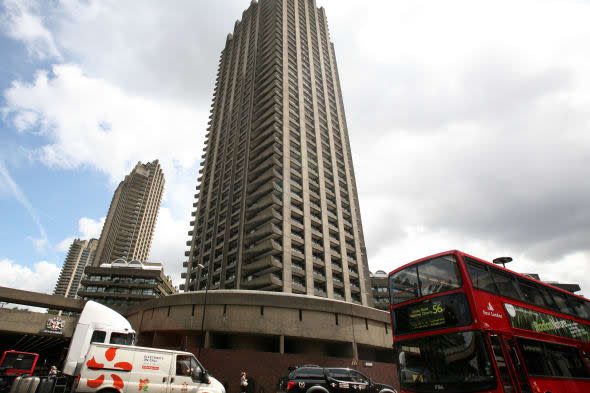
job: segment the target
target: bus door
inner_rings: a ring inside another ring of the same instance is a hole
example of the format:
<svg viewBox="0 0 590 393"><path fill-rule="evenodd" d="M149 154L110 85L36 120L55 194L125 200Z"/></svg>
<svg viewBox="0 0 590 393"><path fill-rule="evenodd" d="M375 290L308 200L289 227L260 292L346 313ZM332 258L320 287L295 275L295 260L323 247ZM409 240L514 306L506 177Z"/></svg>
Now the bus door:
<svg viewBox="0 0 590 393"><path fill-rule="evenodd" d="M529 381L524 369L523 363L519 353L517 349L513 338L504 337L503 341L505 345L504 349L506 354L507 363L511 371L512 375L514 375L519 389L519 392L524 393L532 393Z"/></svg>
<svg viewBox="0 0 590 393"><path fill-rule="evenodd" d="M493 355L498 369L501 382L505 393L521 393L515 383L516 379L513 372L511 372L507 363L505 354L502 348L502 343L501 338L499 334L493 333L488 333L488 335Z"/></svg>
<svg viewBox="0 0 590 393"><path fill-rule="evenodd" d="M587 368L590 372L590 349L586 347L583 347L581 351L582 357Z"/></svg>

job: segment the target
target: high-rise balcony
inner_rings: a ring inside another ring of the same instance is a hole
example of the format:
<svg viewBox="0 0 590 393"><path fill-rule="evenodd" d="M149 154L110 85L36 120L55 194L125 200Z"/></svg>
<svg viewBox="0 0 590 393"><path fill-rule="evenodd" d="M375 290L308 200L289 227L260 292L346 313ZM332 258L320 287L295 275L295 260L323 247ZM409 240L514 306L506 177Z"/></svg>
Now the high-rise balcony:
<svg viewBox="0 0 590 393"><path fill-rule="evenodd" d="M249 166L248 181L253 181L258 178L260 174L266 171L270 168L280 169L282 166L280 162L276 156L272 155L266 160L261 161L259 165L255 167Z"/></svg>
<svg viewBox="0 0 590 393"><path fill-rule="evenodd" d="M249 277L242 281L242 285L244 288L251 289L269 290L278 289L282 288L282 281L278 275L274 273L269 272L257 277L248 280Z"/></svg>
<svg viewBox="0 0 590 393"><path fill-rule="evenodd" d="M277 140L273 137L269 137L271 138L267 138L259 140L257 144L251 144L250 147L250 157L255 157L269 146L276 143L280 143L282 141Z"/></svg>
<svg viewBox="0 0 590 393"><path fill-rule="evenodd" d="M252 227L246 234L244 238L244 243L249 243L258 241L263 238L269 236L273 235L272 238L280 237L282 232L280 227L273 221L270 221L266 223L257 227Z"/></svg>
<svg viewBox="0 0 590 393"><path fill-rule="evenodd" d="M249 195L255 193L264 183L269 181L270 179L275 178L280 179L281 175L274 167L270 167L264 172L255 177L254 176L250 177L248 186L247 191Z"/></svg>
<svg viewBox="0 0 590 393"><path fill-rule="evenodd" d="M275 272L282 270L282 263L277 254L269 253L252 259L247 259L243 265L242 270L244 274L248 275L256 273Z"/></svg>
<svg viewBox="0 0 590 393"><path fill-rule="evenodd" d="M257 243L251 243L245 246L243 253L244 259L253 258L259 255L272 251L279 251L282 249L281 245L277 242L271 237L268 238Z"/></svg>
<svg viewBox="0 0 590 393"><path fill-rule="evenodd" d="M270 193L262 196L252 205L247 208L246 213L246 218L251 218L255 216L260 212L268 207L272 205L276 205L276 207L281 206L281 201L274 193Z"/></svg>
<svg viewBox="0 0 590 393"><path fill-rule="evenodd" d="M262 183L258 188L254 189L255 191L247 196L247 202L248 205L255 201L259 200L266 195L274 191L280 191L275 183L275 181L271 181L272 178L269 178L266 183ZM279 179L274 178L277 180Z"/></svg>
<svg viewBox="0 0 590 393"><path fill-rule="evenodd" d="M265 165L274 158L275 160L280 162L280 158L283 152L276 146L272 149L266 149L261 156L254 157L254 156L250 158L250 163L249 168L251 172L259 169L263 165Z"/></svg>
<svg viewBox="0 0 590 393"><path fill-rule="evenodd" d="M266 158L270 156L274 153L275 153L281 156L282 152L280 148L279 150L278 143L274 143L269 145L264 149L254 154L251 151L249 155L251 161L253 161L253 168L257 167L257 164L262 161Z"/></svg>

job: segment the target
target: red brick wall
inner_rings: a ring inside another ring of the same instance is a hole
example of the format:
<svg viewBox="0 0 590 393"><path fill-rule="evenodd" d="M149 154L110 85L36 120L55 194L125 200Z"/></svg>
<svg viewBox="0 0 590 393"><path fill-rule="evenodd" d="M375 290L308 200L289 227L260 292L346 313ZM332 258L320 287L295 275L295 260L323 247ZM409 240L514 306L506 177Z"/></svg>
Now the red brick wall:
<svg viewBox="0 0 590 393"><path fill-rule="evenodd" d="M211 375L227 386L227 393L240 393L240 371L243 370L247 372L248 377L254 380L254 393L260 393L261 387L265 393L275 393L278 379L286 371L289 366L308 364L314 364L322 366L345 367L351 367L351 359L312 355L286 354L240 350L202 349L200 359ZM393 386L398 390L395 364L371 361L372 367L366 367L365 362L361 360L355 368L375 381ZM196 355L198 351L197 347L188 349Z"/></svg>

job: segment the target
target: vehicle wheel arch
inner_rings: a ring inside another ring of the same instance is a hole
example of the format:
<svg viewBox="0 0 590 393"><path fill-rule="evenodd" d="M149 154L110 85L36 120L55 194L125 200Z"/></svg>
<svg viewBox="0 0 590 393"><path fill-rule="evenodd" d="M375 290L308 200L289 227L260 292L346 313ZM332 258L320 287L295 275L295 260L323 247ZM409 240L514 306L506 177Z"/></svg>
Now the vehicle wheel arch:
<svg viewBox="0 0 590 393"><path fill-rule="evenodd" d="M395 390L386 388L381 390L380 389L379 393L398 393Z"/></svg>
<svg viewBox="0 0 590 393"><path fill-rule="evenodd" d="M329 393L327 389L321 386L317 386L317 385L309 388L306 392L307 393Z"/></svg>
<svg viewBox="0 0 590 393"><path fill-rule="evenodd" d="M107 387L97 391L96 393L120 393L120 391L115 388L111 387Z"/></svg>

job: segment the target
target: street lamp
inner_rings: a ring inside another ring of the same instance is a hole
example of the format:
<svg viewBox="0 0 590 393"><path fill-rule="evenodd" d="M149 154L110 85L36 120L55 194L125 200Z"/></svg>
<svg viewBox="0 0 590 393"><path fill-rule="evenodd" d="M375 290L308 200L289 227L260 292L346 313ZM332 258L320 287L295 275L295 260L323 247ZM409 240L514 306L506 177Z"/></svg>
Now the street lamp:
<svg viewBox="0 0 590 393"><path fill-rule="evenodd" d="M198 358L200 359L200 355L204 340L204 330L203 332L204 327L205 315L207 302L208 282L208 276L207 278L205 288L205 295L203 305L203 312L201 325L200 332L200 341L198 354ZM197 264L197 265L201 270L205 268L204 264Z"/></svg>
<svg viewBox="0 0 590 393"><path fill-rule="evenodd" d="M514 260L510 257L500 257L493 260L494 265L495 264L502 264L505 269L505 263L508 263L513 261Z"/></svg>

